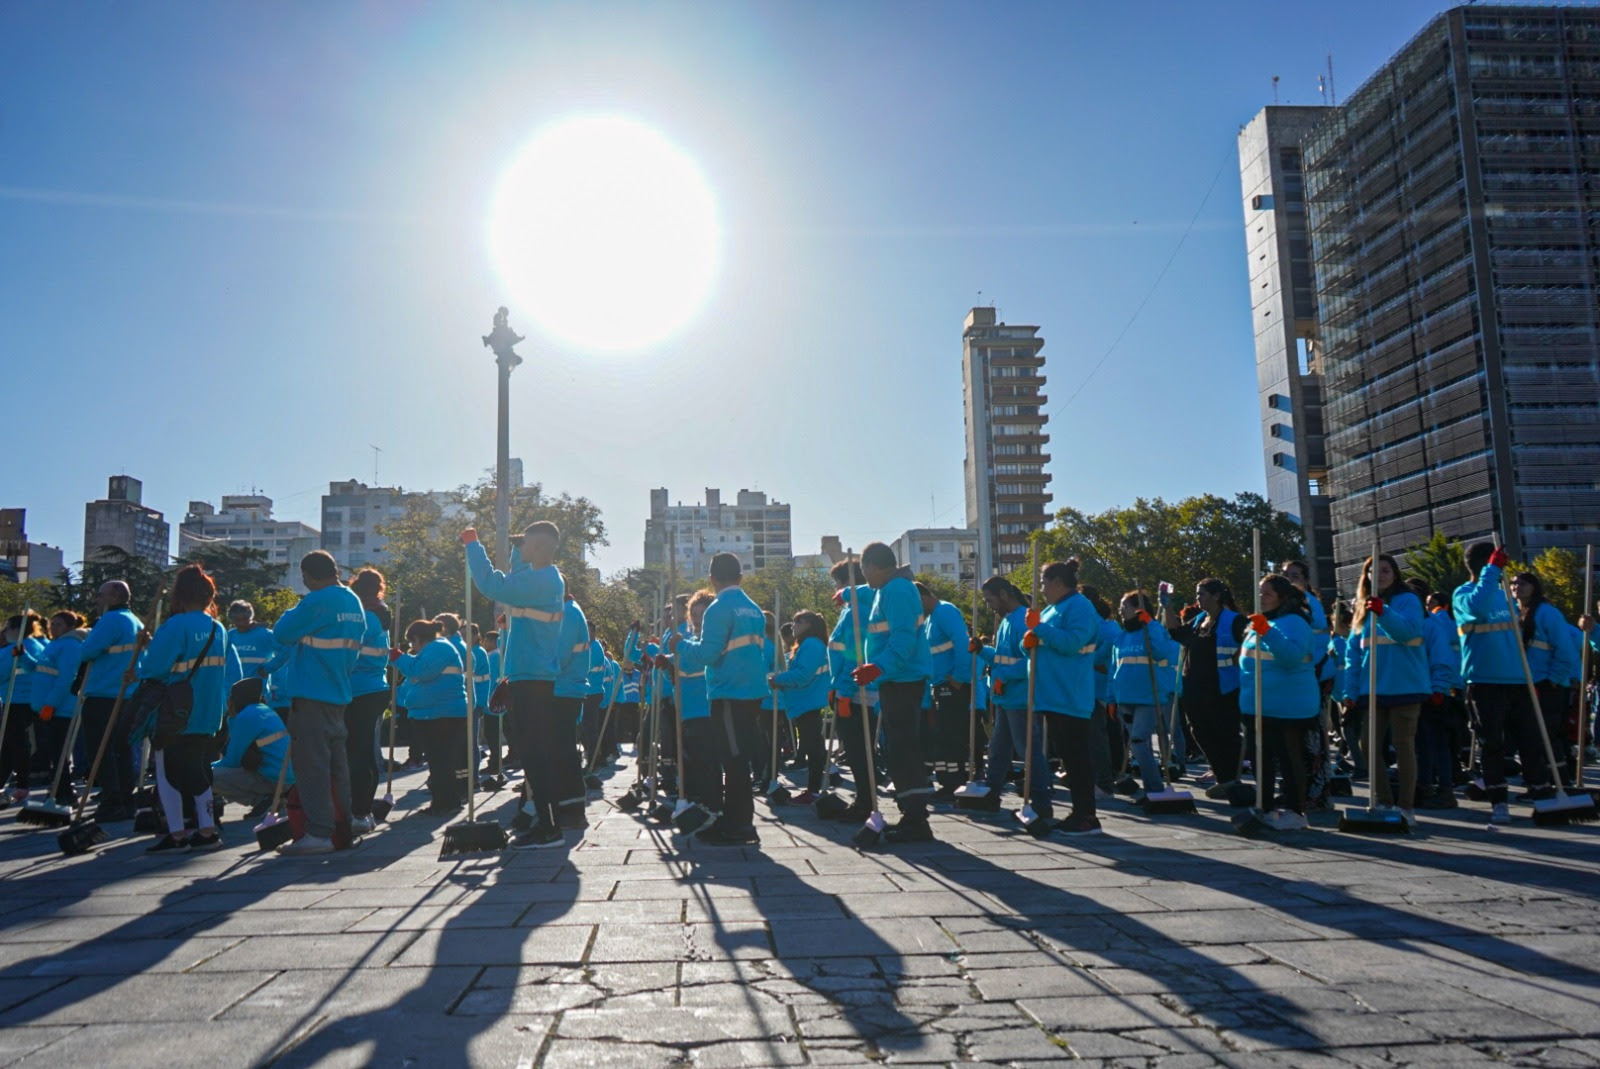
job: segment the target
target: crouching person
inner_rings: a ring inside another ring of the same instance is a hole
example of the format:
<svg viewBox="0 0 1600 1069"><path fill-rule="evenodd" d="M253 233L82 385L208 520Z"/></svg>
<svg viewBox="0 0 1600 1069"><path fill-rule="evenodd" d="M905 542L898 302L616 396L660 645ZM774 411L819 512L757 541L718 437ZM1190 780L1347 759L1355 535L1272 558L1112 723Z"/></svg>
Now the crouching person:
<svg viewBox="0 0 1600 1069"><path fill-rule="evenodd" d="M247 678L231 687L228 710L229 719L228 746L221 759L212 765L212 789L222 800L250 808L246 820L258 820L266 814L278 793L280 773L284 792L294 783L292 767L285 769L289 754L288 732L278 714L263 702L262 681L258 678Z"/></svg>

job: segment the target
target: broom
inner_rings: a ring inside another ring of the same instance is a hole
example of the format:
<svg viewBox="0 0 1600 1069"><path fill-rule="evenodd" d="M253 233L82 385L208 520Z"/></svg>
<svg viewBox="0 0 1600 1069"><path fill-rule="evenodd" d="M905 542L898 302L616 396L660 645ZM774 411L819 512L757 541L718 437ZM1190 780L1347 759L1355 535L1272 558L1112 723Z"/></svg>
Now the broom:
<svg viewBox="0 0 1600 1069"><path fill-rule="evenodd" d="M603 789L603 784L596 772L604 744L609 724L619 691L623 673L622 667L619 662L617 673L613 680L611 691L602 717L601 724L594 749L589 758L588 766L584 778L586 791L599 791Z"/></svg>
<svg viewBox="0 0 1600 1069"><path fill-rule="evenodd" d="M1251 650L1254 661L1254 728L1256 763L1254 771L1255 785L1255 806L1234 816L1230 820L1239 834L1249 838L1274 829L1265 817L1265 803L1264 719L1263 715L1260 646L1258 635ZM1261 558L1259 529L1252 529L1253 581L1256 588L1255 612L1259 614L1261 609L1260 586Z"/></svg>
<svg viewBox="0 0 1600 1069"><path fill-rule="evenodd" d="M769 784L766 796L769 804L773 806L787 805L791 799L791 794L778 777L778 734L781 722L780 703L777 689L773 686L770 690L772 706L769 775ZM774 676L781 670L782 646L781 623L781 591L775 591L773 661L772 669Z"/></svg>
<svg viewBox="0 0 1600 1069"><path fill-rule="evenodd" d="M387 780L384 797L373 802L370 813L376 823L385 822L393 808L394 755L396 740L397 716L397 696L398 670L391 664L387 669L389 680L389 717L387 765ZM392 638L399 640L398 629L400 625L399 603L396 597L391 613L391 621L394 632ZM269 817L276 814L277 808L275 801L273 812ZM282 778L280 769L280 787Z"/></svg>
<svg viewBox="0 0 1600 1069"><path fill-rule="evenodd" d="M1538 826L1554 826L1592 822L1600 818L1594 798L1586 792L1569 796L1561 783L1551 738L1543 716L1542 707L1528 661L1521 628L1514 618L1512 627L1541 740L1544 748L1555 791L1555 798L1533 801L1533 821ZM1502 570L1501 583L1508 600L1508 608L1516 605L1511 593L1509 576ZM1583 646L1586 654L1588 644L1586 640ZM1499 543L1497 535L1494 541L1498 549ZM1592 591L1586 591L1586 606L1588 596Z"/></svg>
<svg viewBox="0 0 1600 1069"><path fill-rule="evenodd" d="M64 855L69 857L85 854L110 838L96 820L84 821L84 813L111 738L116 729L129 684L128 677L136 672L140 655L144 647L142 635L136 641L111 711L97 747L83 791L70 825L59 833L57 838L58 846ZM157 594L151 617L151 630L159 629L164 593L161 589ZM81 708L74 719L81 719Z"/></svg>
<svg viewBox="0 0 1600 1069"><path fill-rule="evenodd" d="M1037 673L1037 656L1036 647L1027 649L1028 665L1028 680L1026 704L1026 738L1024 750L1023 803L1016 816L1027 832L1037 839L1044 838L1054 827L1054 820L1039 816L1032 807L1032 757L1036 724L1035 685ZM1036 540L1030 545L1031 597L1030 613L1037 612L1038 591L1037 544Z"/></svg>
<svg viewBox="0 0 1600 1069"><path fill-rule="evenodd" d="M1576 745L1575 789L1577 793L1593 797L1593 793L1584 787L1586 736L1588 721L1588 691L1590 643L1584 634L1580 654L1581 666L1578 689L1578 719ZM1589 614L1593 602L1592 580L1593 572L1593 544L1586 546L1584 614Z"/></svg>
<svg viewBox="0 0 1600 1069"><path fill-rule="evenodd" d="M271 808L261 823L255 826L254 835L260 852L273 851L291 840L293 833L289 820L280 813L292 749L292 738L286 746L276 783ZM377 802L373 809L376 816Z"/></svg>
<svg viewBox="0 0 1600 1069"><path fill-rule="evenodd" d="M692 803L686 798L687 770L682 738L683 698L681 678L681 662L675 661L673 673L674 697L678 715L679 797L670 818L673 828L680 834L691 835L717 816L698 803Z"/></svg>
<svg viewBox="0 0 1600 1069"><path fill-rule="evenodd" d="M1166 718L1160 716L1159 697L1152 644L1150 638L1150 629L1154 622L1147 611L1143 632L1147 664L1152 690L1152 703L1158 715L1157 734L1158 758L1161 764L1164 777L1171 766L1170 754L1171 746L1168 733L1169 724ZM1162 791L1147 794L1142 807L1147 816L1174 814L1195 814L1197 810L1192 794L1186 791L1174 789L1163 780ZM1173 713L1176 714L1176 694L1173 703Z"/></svg>
<svg viewBox="0 0 1600 1069"><path fill-rule="evenodd" d="M989 789L986 780L978 778L977 745L977 716L976 701L979 673L977 652L974 648L970 653L971 665L969 680L969 744L968 781L954 791L957 806L983 799L988 795ZM975 576L973 589L972 632L975 639L977 632L979 587Z"/></svg>
<svg viewBox="0 0 1600 1069"><path fill-rule="evenodd" d="M31 606L25 604L18 630L18 636L13 651L3 709L0 713L0 740L4 740L12 708L12 702L20 657L31 616ZM9 806L10 800L4 794L5 783L0 780L0 809ZM21 778L20 788L25 789L28 785L25 773Z"/></svg>
<svg viewBox="0 0 1600 1069"><path fill-rule="evenodd" d="M1365 811L1351 806L1341 813L1338 830L1366 834L1407 834L1411 830L1396 809L1378 809L1376 794L1377 777L1387 775L1387 769L1382 767L1383 743L1377 732L1377 646L1376 615L1366 610L1367 628L1364 639L1369 666L1369 680L1368 715L1365 740L1369 789L1369 804ZM1372 555L1367 581L1369 597L1378 584L1379 546L1375 525Z"/></svg>
<svg viewBox="0 0 1600 1069"><path fill-rule="evenodd" d="M853 836L852 843L858 850L874 849L881 845L886 822L878 808L875 750L871 726L871 707L866 704L864 692L862 726L865 749L870 813L862 828ZM864 659L864 651L857 585L852 580L849 589L856 666L861 666ZM852 550L847 550L847 562L853 566L855 559ZM854 568L849 568L850 578L854 579Z"/></svg>
<svg viewBox="0 0 1600 1069"><path fill-rule="evenodd" d="M465 774L467 801L467 821L446 828L441 843L440 860L457 855L481 853L499 853L508 846L506 831L496 820L477 821L475 803L475 773L478 757L476 746L474 688L471 683L472 667L464 667L467 712L466 719L467 764ZM469 565L466 571L464 628L470 637L472 625L473 584ZM467 666L472 664L472 651L468 649Z"/></svg>
<svg viewBox="0 0 1600 1069"><path fill-rule="evenodd" d="M501 739L504 720L502 715L498 722L494 752L493 772L480 778L479 787L487 793L492 794L506 787L507 780L504 774ZM483 715L490 716L495 715L492 708L486 707ZM475 658L476 646L473 651Z"/></svg>
<svg viewBox="0 0 1600 1069"><path fill-rule="evenodd" d="M628 813L637 810L643 803L646 797L647 762L646 751L647 740L652 738L654 717L659 696L659 683L656 664L648 655L642 633L639 639L641 686L648 684L650 692L648 706L641 715L636 737L634 782L616 803L618 809ZM658 591L656 601L660 600Z"/></svg>
<svg viewBox="0 0 1600 1069"><path fill-rule="evenodd" d="M681 688L676 686L678 672L675 664L672 670L674 685L674 700L675 780L675 797L668 798L663 789L663 800L651 810L649 818L659 823L671 823L684 808L682 707L681 702ZM675 534L669 532L669 574L668 591L673 593L677 591ZM677 619L676 607L677 603L675 599L672 603L674 609L670 623L671 633L680 634L683 621ZM663 654L667 653L663 640Z"/></svg>

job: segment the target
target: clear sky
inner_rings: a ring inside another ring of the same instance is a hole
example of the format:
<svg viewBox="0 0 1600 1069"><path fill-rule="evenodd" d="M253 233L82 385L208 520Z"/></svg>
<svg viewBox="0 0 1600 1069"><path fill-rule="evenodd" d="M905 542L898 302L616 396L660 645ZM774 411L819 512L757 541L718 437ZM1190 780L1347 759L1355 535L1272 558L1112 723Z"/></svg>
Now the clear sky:
<svg viewBox="0 0 1600 1069"><path fill-rule="evenodd" d="M1436 2L928 3L373 3L0 5L0 350L12 459L0 477L0 505L28 508L30 535L80 558L84 501L103 496L108 474L128 472L176 527L188 501L261 488L283 517L315 523L328 480L372 477L375 444L382 484L445 490L493 466L495 369L478 339L508 294L489 257L486 217L497 179L533 132L574 113L619 113L653 126L696 161L712 187L723 233L713 291L700 313L670 341L630 355L577 352L511 311L528 362L513 375L512 451L547 489L589 496L602 508L612 541L596 561L607 573L639 562L651 486L692 502L708 487L760 489L792 505L796 552L814 552L824 532L857 546L917 526L963 524L960 327L981 292L1007 322L1040 325L1046 342L1054 504L1097 510L1144 496L1263 488L1235 137L1281 79L1283 103L1314 104L1328 51L1342 98L1440 10ZM1085 385L1199 212L1193 231L1111 359Z"/></svg>

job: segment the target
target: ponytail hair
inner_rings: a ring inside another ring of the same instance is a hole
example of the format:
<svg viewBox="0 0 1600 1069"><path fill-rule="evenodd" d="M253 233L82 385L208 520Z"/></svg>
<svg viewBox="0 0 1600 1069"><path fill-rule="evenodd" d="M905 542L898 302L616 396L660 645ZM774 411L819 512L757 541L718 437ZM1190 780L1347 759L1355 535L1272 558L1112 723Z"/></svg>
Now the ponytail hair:
<svg viewBox="0 0 1600 1069"><path fill-rule="evenodd" d="M1015 601L1024 607L1032 608L1032 598L1020 590L1007 578L997 575L989 578L982 585L981 589L983 593L999 596L1003 595Z"/></svg>
<svg viewBox="0 0 1600 1069"><path fill-rule="evenodd" d="M1069 558L1065 561L1056 561L1047 563L1042 569L1041 578L1050 581L1059 581L1076 592L1079 584L1080 559L1074 556Z"/></svg>

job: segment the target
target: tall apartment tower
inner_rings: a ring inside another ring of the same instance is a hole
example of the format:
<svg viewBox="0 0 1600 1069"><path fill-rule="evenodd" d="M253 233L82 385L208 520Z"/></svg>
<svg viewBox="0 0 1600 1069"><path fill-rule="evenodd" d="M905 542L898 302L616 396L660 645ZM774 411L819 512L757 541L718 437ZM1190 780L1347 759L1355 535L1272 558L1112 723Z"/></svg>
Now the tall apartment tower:
<svg viewBox="0 0 1600 1069"><path fill-rule="evenodd" d="M1303 152L1323 354L1334 551L1341 591L1352 593L1358 564L1374 543L1398 551L1439 532L1472 541L1498 530L1514 557L1530 558L1549 546L1576 549L1600 539L1600 179L1600 9L1571 7L1470 6L1438 16L1304 140Z"/></svg>
<svg viewBox="0 0 1600 1069"><path fill-rule="evenodd" d="M161 512L143 505L141 480L125 475L109 477L107 498L85 504L84 561L101 561L106 559L103 547L116 547L131 556L142 557L161 568L166 568L170 560L170 527Z"/></svg>
<svg viewBox="0 0 1600 1069"><path fill-rule="evenodd" d="M1047 436L1042 349L1045 343L1036 326L1015 326L998 322L994 307L975 307L968 314L964 324L962 366L966 450L964 470L967 527L977 532L978 551L977 574L983 577L1012 570L1028 561L1028 536L1047 525L1050 476L1045 472Z"/></svg>
<svg viewBox="0 0 1600 1069"><path fill-rule="evenodd" d="M1301 142L1331 111L1325 107L1272 106L1263 109L1240 133L1238 140L1267 490L1270 505L1300 524L1313 586L1326 599L1333 594L1335 573L1324 442L1322 373L1316 297L1305 206Z"/></svg>

